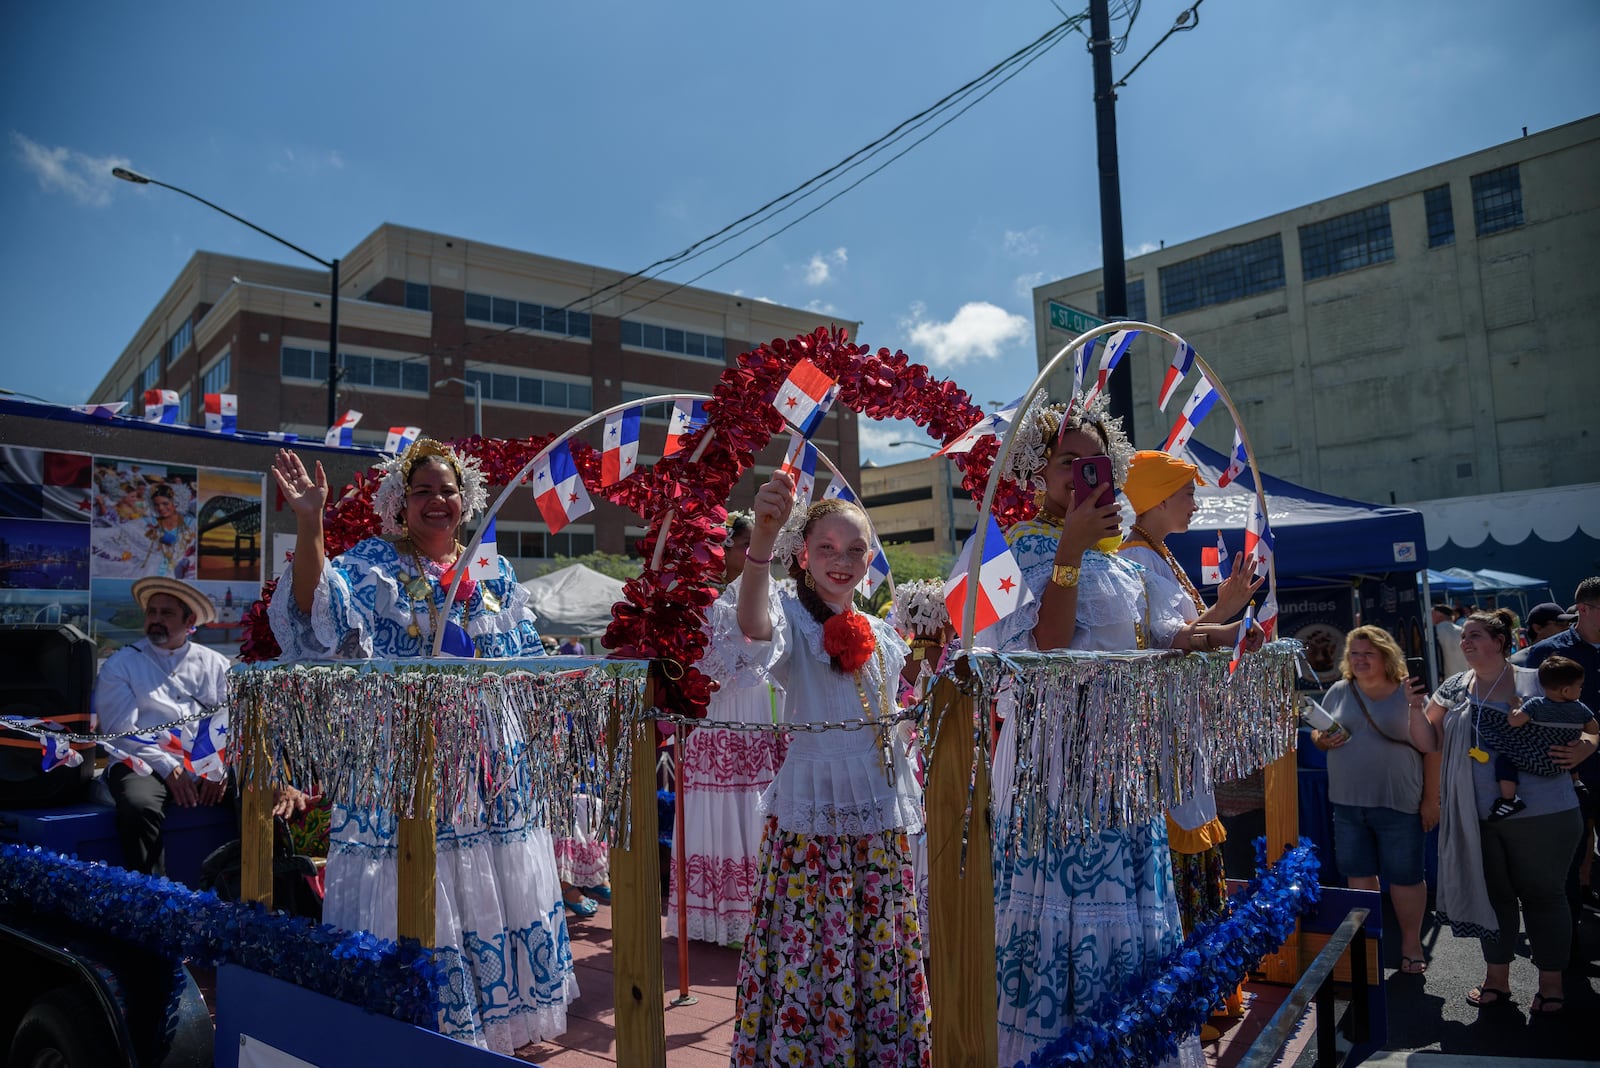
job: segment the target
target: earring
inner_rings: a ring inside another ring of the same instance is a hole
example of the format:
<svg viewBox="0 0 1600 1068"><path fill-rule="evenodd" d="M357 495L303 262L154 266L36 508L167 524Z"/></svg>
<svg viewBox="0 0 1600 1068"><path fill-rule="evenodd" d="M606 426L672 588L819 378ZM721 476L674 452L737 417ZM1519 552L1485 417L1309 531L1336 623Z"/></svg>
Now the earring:
<svg viewBox="0 0 1600 1068"><path fill-rule="evenodd" d="M807 588L814 591L816 588L813 576L809 571L806 571L804 579L804 583Z"/></svg>
<svg viewBox="0 0 1600 1068"><path fill-rule="evenodd" d="M1046 492L1042 489L1035 489L1033 496L1033 502L1036 510L1040 510L1044 507Z"/></svg>

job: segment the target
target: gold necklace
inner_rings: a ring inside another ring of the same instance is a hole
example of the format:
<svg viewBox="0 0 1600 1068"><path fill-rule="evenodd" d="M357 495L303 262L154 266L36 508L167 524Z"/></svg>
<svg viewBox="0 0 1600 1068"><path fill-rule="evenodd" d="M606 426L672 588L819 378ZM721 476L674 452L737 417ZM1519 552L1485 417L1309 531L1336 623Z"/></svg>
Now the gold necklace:
<svg viewBox="0 0 1600 1068"><path fill-rule="evenodd" d="M1042 499L1038 505L1036 519L1045 524L1060 529L1064 527L1064 514L1058 514L1050 510Z"/></svg>
<svg viewBox="0 0 1600 1068"><path fill-rule="evenodd" d="M1207 607L1202 597L1170 550L1164 543L1153 538L1138 524L1132 524L1131 532L1141 541L1145 543L1165 561L1171 570L1176 580L1190 598L1200 614L1205 614Z"/></svg>
<svg viewBox="0 0 1600 1068"><path fill-rule="evenodd" d="M408 536L402 540L408 549L416 571L415 577L404 584L405 592L415 601L424 601L430 621L430 634L438 634L440 629L440 614L435 599L433 582L427 573L417 546L413 539ZM420 629L414 621L406 628L411 637L420 637ZM458 562L462 547L458 541L454 541L454 557L451 564ZM443 568L452 565L439 564Z"/></svg>
<svg viewBox="0 0 1600 1068"><path fill-rule="evenodd" d="M894 776L890 736L885 710L889 708L889 687L886 656L880 644L874 651L879 666L878 713L874 712L864 687L862 677L866 665L852 673L866 722L875 724L879 739L881 761L888 785L894 785Z"/></svg>

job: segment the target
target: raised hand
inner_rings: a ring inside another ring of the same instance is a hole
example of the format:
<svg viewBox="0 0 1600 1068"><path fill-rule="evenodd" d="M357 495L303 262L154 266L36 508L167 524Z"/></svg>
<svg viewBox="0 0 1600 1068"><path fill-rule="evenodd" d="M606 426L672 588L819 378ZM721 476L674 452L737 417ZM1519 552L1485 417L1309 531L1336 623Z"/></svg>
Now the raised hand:
<svg viewBox="0 0 1600 1068"><path fill-rule="evenodd" d="M1076 504L1065 514L1058 556L1065 552L1076 558L1102 540L1120 534L1120 508L1114 503L1098 507L1092 498Z"/></svg>
<svg viewBox="0 0 1600 1068"><path fill-rule="evenodd" d="M773 539L789 517L793 509L795 485L791 476L779 470L756 492L753 508L756 532L752 536L753 545L757 536ZM771 541L763 541L762 548L769 546Z"/></svg>
<svg viewBox="0 0 1600 1068"><path fill-rule="evenodd" d="M329 492L328 482L320 461L316 462L314 478L295 452L281 448L274 459L272 473L286 503L299 521L315 519L319 523L324 512Z"/></svg>
<svg viewBox="0 0 1600 1068"><path fill-rule="evenodd" d="M1218 586L1217 604L1223 613L1223 619L1230 619L1242 611L1265 580L1266 576L1255 577L1253 567L1245 567L1243 552L1234 555L1231 574Z"/></svg>

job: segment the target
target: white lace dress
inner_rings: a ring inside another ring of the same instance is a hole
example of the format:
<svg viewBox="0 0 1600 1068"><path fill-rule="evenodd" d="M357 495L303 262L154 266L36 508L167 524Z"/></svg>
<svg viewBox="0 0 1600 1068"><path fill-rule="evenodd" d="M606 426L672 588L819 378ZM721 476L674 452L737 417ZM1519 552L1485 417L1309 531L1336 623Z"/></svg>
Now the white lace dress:
<svg viewBox="0 0 1600 1068"><path fill-rule="evenodd" d="M678 802L683 808L684 831L682 843L675 842L667 931L676 932L680 889L678 858L681 849L686 871L686 926L688 938L725 945L741 945L750 928L757 887L757 864L762 835L761 792L770 786L782 762L787 738L776 732L700 727L689 732L683 748ZM725 653L743 641L736 621L740 579L731 581L707 613L708 650L696 667L720 684L708 703L706 720L771 725L784 694L761 672L738 664Z"/></svg>
<svg viewBox="0 0 1600 1068"><path fill-rule="evenodd" d="M437 824L436 940L447 982L438 1029L446 1035L503 1053L565 1032L567 1006L578 994L551 837L540 811L528 811L511 799L527 793L511 788L477 810ZM431 651L430 623L424 606L416 608L397 577L415 569L386 539L365 540L325 565L309 614L299 612L292 596L292 568L281 580L268 612L285 660L423 657ZM333 807L323 920L332 925L393 939L397 933L396 818L386 810ZM449 618L465 629L481 657L544 655L525 593L503 556L498 579L481 581L470 601L451 605ZM500 606L491 612L483 592L495 594ZM501 739L514 751L519 739ZM444 598L434 581L436 604Z"/></svg>
<svg viewBox="0 0 1600 1068"><path fill-rule="evenodd" d="M1094 1009L1101 998L1148 974L1182 940L1164 817L1138 826L1111 829L1059 846L1048 840L1037 855L1021 845L1008 865L1000 842L995 845L996 929L1000 1063L1007 1066L1026 1059L1066 1030L1078 1015ZM1073 650L1106 651L1136 650L1138 630L1148 624L1149 646L1164 649L1184 623L1181 612L1164 597L1148 598L1141 567L1093 549L1082 557ZM989 636L1003 649L1032 650L1040 605L1054 565L1058 530L1031 520L1014 525L1006 534L1033 599L995 627ZM1010 814L1019 715L1051 714L1043 710L1013 709L1007 714L994 760L994 813ZM1196 1037L1184 1040L1175 1063L1185 1068L1203 1068L1206 1060ZM1008 820L996 817L994 827L1003 828Z"/></svg>

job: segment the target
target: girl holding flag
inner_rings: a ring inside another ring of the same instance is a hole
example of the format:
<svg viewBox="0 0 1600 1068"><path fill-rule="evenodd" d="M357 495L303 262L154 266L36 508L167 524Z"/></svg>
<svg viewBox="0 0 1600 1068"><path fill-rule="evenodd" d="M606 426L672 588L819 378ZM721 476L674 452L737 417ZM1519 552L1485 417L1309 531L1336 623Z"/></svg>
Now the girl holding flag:
<svg viewBox="0 0 1600 1068"><path fill-rule="evenodd" d="M329 485L319 462L312 474L292 451L279 450L271 473L298 523L295 555L268 608L283 660L425 657L442 626L447 655L497 657L545 655L524 591L506 559L495 554L464 576L453 602L444 603L454 568L462 565L461 526L486 506L486 486L476 461L425 437L379 465L384 474L371 502L385 536L365 539L337 558L326 559L322 523ZM446 982L438 1030L451 1037L505 1053L564 1033L568 1005L578 994L552 839L540 817L507 800L510 791L454 816L442 805L437 830L436 945ZM331 820L323 920L331 925L393 939L397 934L397 818L388 810L334 807ZM516 739L501 740L514 751Z"/></svg>
<svg viewBox="0 0 1600 1068"><path fill-rule="evenodd" d="M874 553L871 529L859 505L834 497L812 504L785 530L794 506L795 482L781 469L758 492L737 607L738 635L718 634L715 655L736 668L764 670L784 691L784 722L823 728L795 731L779 774L761 800L766 820L753 922L741 956L731 1065L930 1065L929 1006L908 837L922 827L921 793L903 747L891 726L825 730L827 724L886 721L895 716L895 689L909 648L886 622L855 609L852 599ZM772 587L768 565L788 547L797 592L779 595Z"/></svg>
<svg viewBox="0 0 1600 1068"><path fill-rule="evenodd" d="M1024 1061L1107 995L1142 976L1180 943L1181 931L1164 819L1134 826L1111 827L1089 836L1070 835L1062 845L1049 835L1036 853L1023 834L1009 855L996 851L996 920L1000 1063ZM1030 409L1017 433L1008 474L1038 489L1038 517L1014 525L1005 533L1032 599L1001 620L993 632L995 644L1006 650L1122 651L1146 648L1225 649L1237 640L1238 625L1186 621L1178 598L1160 593L1143 568L1115 553L1121 542L1118 506L1073 500L1072 462L1096 454L1109 456L1116 484L1124 483L1133 451L1118 419L1109 416L1103 394L1090 401ZM994 757L993 813L1010 813L1018 758L1017 717L1043 711L1017 708L1009 694L1001 704L1012 703ZM1178 1063L1193 1068L1205 1063L1197 1040L1181 1045ZM1054 785L1066 774L1065 768L1045 768L1045 805L1054 805ZM1252 629L1246 643L1259 647L1261 632Z"/></svg>

